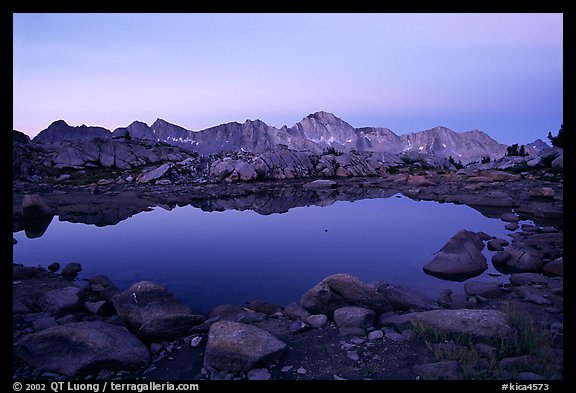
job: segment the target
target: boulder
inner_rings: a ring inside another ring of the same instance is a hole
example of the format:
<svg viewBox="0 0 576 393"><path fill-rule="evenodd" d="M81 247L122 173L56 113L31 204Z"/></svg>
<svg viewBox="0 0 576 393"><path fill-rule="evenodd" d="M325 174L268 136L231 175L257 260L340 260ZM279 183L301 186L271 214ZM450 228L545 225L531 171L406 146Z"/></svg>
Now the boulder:
<svg viewBox="0 0 576 393"><path fill-rule="evenodd" d="M61 273L62 277L66 278L67 279L75 279L78 274L82 269L81 264L77 263L69 263L62 269Z"/></svg>
<svg viewBox="0 0 576 393"><path fill-rule="evenodd" d="M244 181L252 180L256 178L257 177L257 173L254 167L248 163L244 161L236 161L235 165L234 170L237 175L239 180Z"/></svg>
<svg viewBox="0 0 576 393"><path fill-rule="evenodd" d="M115 314L115 310L111 302L102 300L97 302L84 302L84 308L94 315L103 316L110 316Z"/></svg>
<svg viewBox="0 0 576 393"><path fill-rule="evenodd" d="M311 316L310 312L309 312L303 307L299 304L294 302L289 304L283 309L282 313L286 316L293 319L298 319L304 321L309 317Z"/></svg>
<svg viewBox="0 0 576 393"><path fill-rule="evenodd" d="M96 371L103 367L109 370L130 370L145 366L149 361L149 353L147 348L125 328L97 321L95 322L79 322L56 326L25 336L18 344L15 351L16 355L28 363L39 372L54 372L63 374L69 377L75 377L81 374Z"/></svg>
<svg viewBox="0 0 576 393"><path fill-rule="evenodd" d="M389 311L392 307L383 294L379 293L372 287L364 283L354 276L347 274L336 274L327 277L305 293L301 299L301 305L310 312L316 314L326 314L330 315L338 308L349 306L353 306L364 307L379 312Z"/></svg>
<svg viewBox="0 0 576 393"><path fill-rule="evenodd" d="M393 326L399 328L410 327L412 323L417 322L434 329L449 333L465 334L469 334L473 336L493 338L508 338L514 333L508 322L508 316L504 313L500 311L488 309L469 309L443 310L445 309L411 313L386 318L379 321L386 326Z"/></svg>
<svg viewBox="0 0 576 393"><path fill-rule="evenodd" d="M422 268L428 274L441 278L457 280L477 276L488 268L485 256L481 252L484 247L484 243L479 239L477 234L473 232L465 230L461 230L448 241L430 262Z"/></svg>
<svg viewBox="0 0 576 393"><path fill-rule="evenodd" d="M553 168L563 170L563 153L553 160L551 164Z"/></svg>
<svg viewBox="0 0 576 393"><path fill-rule="evenodd" d="M516 273L510 275L509 280L511 284L515 286L536 285L543 284L548 286L552 279L549 277L536 273Z"/></svg>
<svg viewBox="0 0 576 393"><path fill-rule="evenodd" d="M521 220L520 219L515 213L509 212L507 212L502 214L500 219L503 221L511 223L516 223Z"/></svg>
<svg viewBox="0 0 576 393"><path fill-rule="evenodd" d="M102 275L98 275L88 279L88 281L90 290L98 294L101 299L107 300L111 300L119 291L113 283L107 276Z"/></svg>
<svg viewBox="0 0 576 393"><path fill-rule="evenodd" d="M317 180L310 182L303 185L303 187L307 189L326 188L335 188L337 184L335 181L329 180Z"/></svg>
<svg viewBox="0 0 576 393"><path fill-rule="evenodd" d="M13 305L12 310L13 314L20 314L29 313L30 311L30 309L23 303L20 300L16 299L13 298Z"/></svg>
<svg viewBox="0 0 576 393"><path fill-rule="evenodd" d="M141 281L133 285L125 291L113 297L113 303L118 315L128 326L134 332L142 339L146 341L156 341L176 339L185 335L191 327L203 322L204 318L197 315L193 315L192 310L160 285L145 281Z"/></svg>
<svg viewBox="0 0 576 393"><path fill-rule="evenodd" d="M65 288L54 289L47 292L39 299L39 304L41 309L57 317L63 316L63 315L77 311L81 308L82 304L79 296L80 292L80 288L76 287L63 287Z"/></svg>
<svg viewBox="0 0 576 393"><path fill-rule="evenodd" d="M141 175L138 180L139 183L148 183L154 180L156 180L166 175L168 171L172 168L173 164L171 163L167 163L160 166Z"/></svg>
<svg viewBox="0 0 576 393"><path fill-rule="evenodd" d="M563 233L536 233L538 234L533 234L524 240L523 243L528 246L533 247L539 250L545 249L551 246L559 248L563 248Z"/></svg>
<svg viewBox="0 0 576 393"><path fill-rule="evenodd" d="M257 301L252 301L246 304L246 308L261 313L265 314L270 315L277 313L282 312L282 308L278 305L265 301L255 300Z"/></svg>
<svg viewBox="0 0 576 393"><path fill-rule="evenodd" d="M554 204L549 201L543 202L538 202L535 200L528 205L521 206L516 209L518 213L522 214L531 215L542 218L547 219L560 219L564 217L564 212L563 208L561 204Z"/></svg>
<svg viewBox="0 0 576 393"><path fill-rule="evenodd" d="M543 265L543 256L541 252L536 249L519 242L514 242L503 251L493 256L492 261L495 267L506 272L539 272Z"/></svg>
<svg viewBox="0 0 576 393"><path fill-rule="evenodd" d="M501 191L487 191L489 192L482 193L478 196L473 196L470 198L465 198L465 202L467 205L478 206L504 207L509 208L516 206L516 202L512 199L508 193Z"/></svg>
<svg viewBox="0 0 576 393"><path fill-rule="evenodd" d="M432 186L437 184L435 183L424 176L414 175L409 175L407 178L407 184L413 186Z"/></svg>
<svg viewBox="0 0 576 393"><path fill-rule="evenodd" d="M58 324L54 318L50 316L44 316L46 317L41 317L32 321L32 325L34 329L36 332L44 330L54 326L59 325Z"/></svg>
<svg viewBox="0 0 576 393"><path fill-rule="evenodd" d="M54 262L47 266L48 270L52 272L57 272L60 268L60 264L58 262Z"/></svg>
<svg viewBox="0 0 576 393"><path fill-rule="evenodd" d="M223 304L213 308L208 312L207 317L210 319L216 318L221 319L231 320L235 319L237 315L245 311L241 305L233 304Z"/></svg>
<svg viewBox="0 0 576 393"><path fill-rule="evenodd" d="M545 274L553 276L558 276L562 277L563 275L563 258L560 258L556 260L548 263L543 266L542 270Z"/></svg>
<svg viewBox="0 0 576 393"><path fill-rule="evenodd" d="M228 321L220 321L213 324L209 330L204 359L204 368L225 371L246 371L256 367L265 365L270 363L277 359L287 347L287 345L268 332L254 326Z"/></svg>
<svg viewBox="0 0 576 393"><path fill-rule="evenodd" d="M472 303L468 300L466 296L458 293L454 293L451 289L445 289L440 293L437 301L440 306L444 308L455 309L463 309L473 307Z"/></svg>
<svg viewBox="0 0 576 393"><path fill-rule="evenodd" d="M496 238L491 240L487 243L487 247L489 251L503 251L505 246L509 246L509 242L507 240L503 239Z"/></svg>
<svg viewBox="0 0 576 393"><path fill-rule="evenodd" d="M500 284L496 282L467 281L465 285L465 292L470 296L481 296L487 298L493 298L498 296L502 294L502 289Z"/></svg>
<svg viewBox="0 0 576 393"><path fill-rule="evenodd" d="M244 323L251 323L261 321L266 319L266 314L259 312L253 310L239 305L231 304L225 304L216 307L209 311L208 316L209 319L224 320L237 322Z"/></svg>
<svg viewBox="0 0 576 393"><path fill-rule="evenodd" d="M480 176L489 178L493 181L507 181L514 180L518 178L518 176L507 172L494 170L481 170L477 172L476 171L476 176Z"/></svg>
<svg viewBox="0 0 576 393"><path fill-rule="evenodd" d="M324 326L328 323L328 318L326 315L322 314L313 314L315 315L310 315L305 321L310 327L315 328L320 328Z"/></svg>
<svg viewBox="0 0 576 393"><path fill-rule="evenodd" d="M384 283L381 283L376 286L377 291L383 294L394 310L407 311L409 310L414 311L422 311L435 309L439 308L438 304L432 299L425 295L406 287Z"/></svg>
<svg viewBox="0 0 576 393"><path fill-rule="evenodd" d="M23 210L23 218L51 218L54 214L50 208L46 204L40 195L36 194L28 194L24 195L21 206Z"/></svg>
<svg viewBox="0 0 576 393"><path fill-rule="evenodd" d="M334 311L334 321L338 327L350 327L367 328L372 326L374 321L375 316L375 312L369 309L364 308L360 307L350 306L352 307L345 307L339 308Z"/></svg>
<svg viewBox="0 0 576 393"><path fill-rule="evenodd" d="M555 193L554 189L550 187L535 187L530 190L528 194L529 198L538 199L536 198L549 199L554 199Z"/></svg>

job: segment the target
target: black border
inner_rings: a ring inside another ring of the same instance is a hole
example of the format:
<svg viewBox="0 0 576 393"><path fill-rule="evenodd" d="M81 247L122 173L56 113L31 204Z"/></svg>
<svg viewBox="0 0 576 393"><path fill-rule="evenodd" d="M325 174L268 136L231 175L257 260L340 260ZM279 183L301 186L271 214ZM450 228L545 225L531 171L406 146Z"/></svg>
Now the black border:
<svg viewBox="0 0 576 393"><path fill-rule="evenodd" d="M13 13L42 12L48 13L65 12L99 13L120 12L136 12L140 13L159 12L261 13L265 12L326 13L396 12L419 13L459 12L470 13L486 12L523 13L564 13L564 47L572 48L573 23L568 7L568 0L526 0L519 2L508 0L486 0L479 2L423 1L389 2L370 0L358 0L346 3L297 3L293 1L233 1L229 2L215 1L161 2L129 4L122 2L99 1L95 2L55 1L36 3L28 1L1 1L2 51L4 56L3 66L12 68L6 59L12 52ZM500 392L502 384L514 381L390 381L198 381L171 381L198 383L201 391L217 388L268 390L280 384L287 388L333 388L334 384L349 389L404 388L422 390L462 391L466 389L482 389L488 392ZM549 384L549 391L554 392L567 387L574 378L570 373L574 343L571 315L573 311L571 293L566 293L564 310L568 310L566 334L564 341L564 381L543 381ZM11 299L10 261L2 261L3 299ZM564 94L572 92L574 86L571 74L575 71L574 61L564 56L565 77ZM13 391L12 367L2 367L2 386L9 392ZM8 151L0 156L4 163L3 167L9 168L9 161L12 156L10 138L0 145ZM571 244L565 254L567 261L565 277L569 280L573 276ZM572 193L569 180L568 188L564 190L567 202L564 209L571 211ZM12 251L12 245L9 241L10 232L3 236L2 249ZM568 108L564 103L564 123L572 128ZM12 352L12 337L8 333L4 347ZM573 132L569 131L565 144L573 147ZM3 91L12 93L12 84L7 80ZM565 176L568 180L573 174L568 161ZM13 125L7 125L3 135L7 135ZM3 225L7 231L11 221L7 220ZM565 226L564 231L570 236L571 229ZM570 96L565 102L572 102ZM558 130L550 130L554 134Z"/></svg>

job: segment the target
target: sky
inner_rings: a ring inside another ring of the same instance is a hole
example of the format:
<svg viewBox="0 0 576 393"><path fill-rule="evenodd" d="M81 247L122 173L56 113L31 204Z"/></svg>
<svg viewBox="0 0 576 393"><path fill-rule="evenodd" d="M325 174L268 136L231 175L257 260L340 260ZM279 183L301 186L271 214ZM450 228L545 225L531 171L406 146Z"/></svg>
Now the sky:
<svg viewBox="0 0 576 393"><path fill-rule="evenodd" d="M399 134L424 130L442 125L459 132L480 128L502 144L527 143L539 138L546 141L549 130L555 135L563 121L563 14L350 14L340 13L318 14L60 14L13 14L13 128L32 137L56 120L62 119L71 125L97 125L113 130L139 120L151 125L158 117L191 130L199 130L223 123L259 119L274 127L291 126L309 114L322 110L333 113L355 127L386 127Z"/></svg>

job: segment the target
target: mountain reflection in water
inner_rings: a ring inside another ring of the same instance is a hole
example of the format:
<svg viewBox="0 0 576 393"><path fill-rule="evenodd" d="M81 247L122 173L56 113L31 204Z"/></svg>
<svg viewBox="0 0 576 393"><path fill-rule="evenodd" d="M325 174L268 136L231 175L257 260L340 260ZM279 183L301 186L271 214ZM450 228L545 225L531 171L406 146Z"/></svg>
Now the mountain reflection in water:
<svg viewBox="0 0 576 393"><path fill-rule="evenodd" d="M244 302L259 299L285 305L300 298L305 291L330 274L345 272L355 275L365 282L380 281L409 287L436 298L441 290L448 288L461 293L463 284L439 279L425 274L421 268L459 230L483 231L493 236L507 239L504 221L490 219L469 206L410 200L390 190L370 190L366 193L344 194L330 188L321 190L301 189L298 195L279 190L273 194L248 194L243 198L190 201L189 206L179 207L175 203L159 204L153 209L104 227L67 222L60 220L80 221L80 215L59 216L59 220L53 220L42 237L31 238L21 231L15 233L14 263L46 266L53 262L78 262L82 264L81 278L102 274L109 276L121 290L137 281L147 280L162 284L187 303L197 312L204 312L219 304ZM506 281L507 277L492 277L487 273L497 273L489 261L489 269L476 279ZM485 249L488 262L492 254Z"/></svg>

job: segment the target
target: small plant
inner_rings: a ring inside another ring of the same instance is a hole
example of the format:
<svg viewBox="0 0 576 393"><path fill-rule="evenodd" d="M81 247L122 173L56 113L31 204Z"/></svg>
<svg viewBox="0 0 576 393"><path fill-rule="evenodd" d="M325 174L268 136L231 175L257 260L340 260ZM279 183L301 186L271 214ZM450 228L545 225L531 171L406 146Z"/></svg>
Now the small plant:
<svg viewBox="0 0 576 393"><path fill-rule="evenodd" d="M462 169L464 166L460 160L457 163L452 156L449 156L448 160L450 164L451 164L458 170Z"/></svg>
<svg viewBox="0 0 576 393"><path fill-rule="evenodd" d="M491 162L491 158L488 156L484 156L481 161L481 164L487 164Z"/></svg>
<svg viewBox="0 0 576 393"><path fill-rule="evenodd" d="M332 146L325 149L324 148L323 155L329 155L340 156L344 154L343 152L337 150L333 147Z"/></svg>
<svg viewBox="0 0 576 393"><path fill-rule="evenodd" d="M563 123L562 123L558 132L557 136L554 137L550 131L548 134L548 138L553 146L563 148Z"/></svg>
<svg viewBox="0 0 576 393"><path fill-rule="evenodd" d="M562 365L555 355L552 346L555 338L548 331L538 326L529 315L518 311L510 305L506 305L502 311L509 315L509 322L515 333L512 337L505 339L481 337L460 333L448 332L433 328L421 322L412 322L413 330L433 353L437 360L457 360L466 379L491 379L499 377L498 359L526 355L532 356L534 361L527 365L523 365L521 370L509 370L514 376L520 371L529 370L536 373L548 376L562 373ZM483 359L474 346L478 343L487 344L500 350L496 357L489 359ZM437 343L451 343L455 345L438 346Z"/></svg>
<svg viewBox="0 0 576 393"><path fill-rule="evenodd" d="M518 144L514 144L507 147L507 151L506 156L519 156L524 157L528 155L525 150L525 145L523 145L519 146Z"/></svg>

